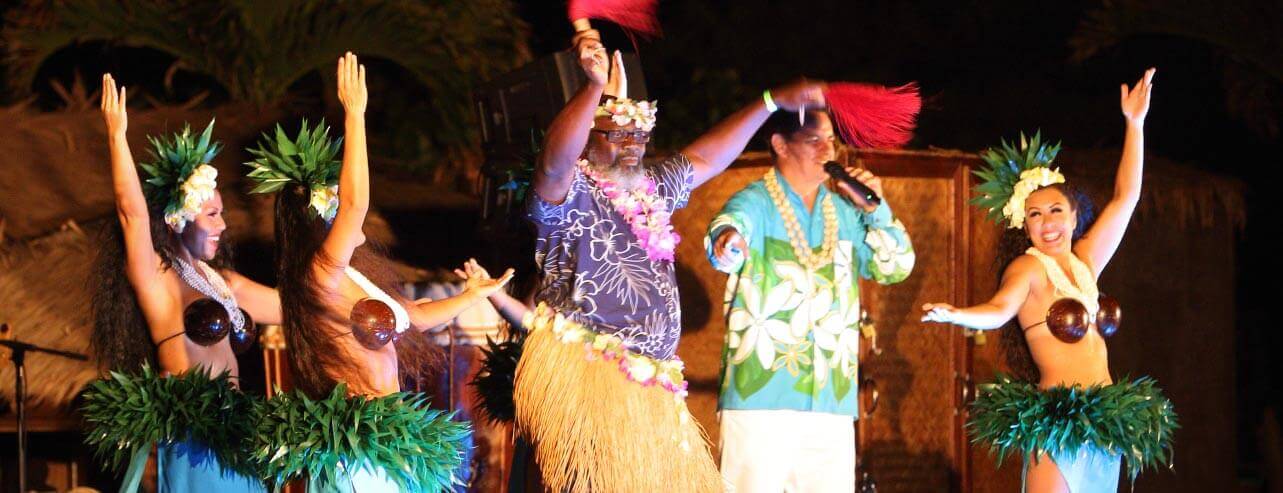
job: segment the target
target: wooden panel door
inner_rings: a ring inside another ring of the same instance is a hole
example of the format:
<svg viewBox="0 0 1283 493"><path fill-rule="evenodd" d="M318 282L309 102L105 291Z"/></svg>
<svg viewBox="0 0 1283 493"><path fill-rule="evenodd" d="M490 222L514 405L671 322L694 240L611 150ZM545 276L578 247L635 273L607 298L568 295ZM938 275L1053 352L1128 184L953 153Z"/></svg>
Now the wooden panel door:
<svg viewBox="0 0 1283 493"><path fill-rule="evenodd" d="M886 286L866 281L862 283L862 301L876 324L878 353L868 351L861 361L864 378L875 380L880 402L872 415L861 416L858 454L862 466L876 483L878 492L923 492L968 491L968 448L963 429L963 402L967 399L969 347L961 330L920 322L922 304L930 301L966 305L968 280L967 157L962 154L906 152L860 152L852 161L882 177L885 199L909 233L917 256L914 272L902 283Z"/></svg>

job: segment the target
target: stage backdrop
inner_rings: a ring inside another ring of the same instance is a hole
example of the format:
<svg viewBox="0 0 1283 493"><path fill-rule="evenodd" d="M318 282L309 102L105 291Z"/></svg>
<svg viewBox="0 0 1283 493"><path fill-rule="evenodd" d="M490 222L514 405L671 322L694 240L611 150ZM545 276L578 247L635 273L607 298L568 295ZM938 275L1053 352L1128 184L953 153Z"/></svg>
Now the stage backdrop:
<svg viewBox="0 0 1283 493"><path fill-rule="evenodd" d="M862 283L862 302L877 325L879 354L873 354L871 340L862 339L861 419L858 423L860 473L870 473L881 492L917 491L1018 492L1020 461L1009 461L997 470L987 448L970 444L964 432L965 405L974 395L975 385L992 379L1002 366L996 334L973 338L959 328L920 323L920 305L928 300L967 305L988 299L996 285L992 251L1001 230L970 205L971 170L981 162L973 153L931 151L858 152L847 159L883 177L887 202L907 227L918 255L915 270L905 282L890 286ZM1212 491L1233 484L1234 464L1233 384L1233 245L1235 226L1241 223L1241 197L1236 184L1152 157L1147 163L1146 196L1120 250L1101 280L1102 289L1120 299L1126 316L1122 331L1111 340L1111 368L1115 376L1147 374L1157 378L1183 418L1178 434L1175 471L1149 472L1136 482L1145 491ZM679 350L692 385L689 405L719 451L716 403L720 355L726 331L722 306L726 276L713 270L704 256L706 226L730 196L767 171L770 159L764 154L744 154L732 168L695 191L688 207L673 216L683 240L678 249L678 272L683 308L683 339ZM1062 160L1075 163L1066 170L1071 180L1086 187L1099 204L1108 198L1117 162L1117 152L1066 152Z"/></svg>

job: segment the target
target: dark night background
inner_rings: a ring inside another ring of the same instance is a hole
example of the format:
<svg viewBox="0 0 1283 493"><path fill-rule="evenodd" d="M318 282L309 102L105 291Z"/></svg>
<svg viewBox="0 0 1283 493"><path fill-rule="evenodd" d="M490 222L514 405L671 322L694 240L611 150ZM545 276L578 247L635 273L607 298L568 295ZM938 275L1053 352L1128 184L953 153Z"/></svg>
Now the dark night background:
<svg viewBox="0 0 1283 493"><path fill-rule="evenodd" d="M1118 106L1118 84L1134 82L1148 66L1158 67L1152 107L1146 122L1146 152L1242 180L1247 186L1248 219L1238 241L1238 318L1236 334L1207 334L1202 337L1235 337L1238 350L1238 434L1240 475L1259 478L1261 454L1257 432L1265 408L1283 409L1279 388L1283 367L1276 353L1283 336L1267 315L1278 290L1272 282L1279 267L1268 232L1277 223L1272 210L1283 145L1279 127L1283 106L1283 8L1277 2L1119 1L1026 2L1017 0L929 2L823 0L795 1L745 0L660 2L661 39L637 41L651 97L661 101L657 146L675 148L767 89L797 77L896 84L918 80L927 99L912 148L936 147L976 151L1022 132L1038 130L1070 148L1121 147L1124 125ZM100 72L108 69L161 98L183 101L201 90L211 90L210 105L229 97L207 78L178 72L171 90L159 84L172 58L155 51L89 42L51 58L32 88L44 109L58 106L49 80L69 81L77 71L92 83ZM418 91L407 77L389 68L389 76L371 76L371 134L399 132L388 120L414 120L414 111L427 112L432 108L412 105ZM515 1L516 13L529 25L528 48L535 58L566 48L571 32L561 1ZM321 84L308 78L291 89L301 103L318 96ZM393 159L409 173L431 173L433 160ZM607 46L631 50L634 44L618 30L605 26ZM24 94L0 94L0 104L16 103ZM392 158L415 151L386 146ZM0 15L15 9L12 3L0 3ZM1082 48L1089 40L1101 40L1090 51Z"/></svg>

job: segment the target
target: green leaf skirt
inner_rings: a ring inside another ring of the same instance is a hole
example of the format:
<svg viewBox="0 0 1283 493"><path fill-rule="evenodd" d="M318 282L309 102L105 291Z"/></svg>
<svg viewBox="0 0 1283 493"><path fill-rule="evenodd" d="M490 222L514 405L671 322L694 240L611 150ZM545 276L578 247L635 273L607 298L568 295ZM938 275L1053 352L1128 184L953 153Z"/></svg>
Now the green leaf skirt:
<svg viewBox="0 0 1283 493"><path fill-rule="evenodd" d="M444 491L459 481L453 473L462 465L470 424L453 420L453 414L428 408L426 397L420 394L400 393L379 397L349 396L344 384L336 387L327 398L314 400L298 391L283 393L266 400L241 393L230 381L226 371L215 378L199 367L178 376L162 377L146 365L139 374L114 373L87 386L82 409L87 430L86 442L109 469L118 471L129 460L122 491L135 491L152 446L183 441L194 441L211 450L223 468L277 487L304 475L324 489L346 483L345 465L362 464L385 469L388 478L405 491Z"/></svg>
<svg viewBox="0 0 1283 493"><path fill-rule="evenodd" d="M1122 381L1111 385L1078 386L1070 387L1059 386L1044 390L1031 383L1015 381L1000 374L997 381L979 386L977 399L971 404L971 418L967 424L974 443L985 443L1001 462L1015 452L1025 457L1042 453L1053 455L1064 453L1073 454L1084 446L1094 446L1107 453L1121 455L1126 458L1129 477L1133 479L1143 470L1164 464L1170 467L1173 435L1179 425L1172 405L1150 377Z"/></svg>

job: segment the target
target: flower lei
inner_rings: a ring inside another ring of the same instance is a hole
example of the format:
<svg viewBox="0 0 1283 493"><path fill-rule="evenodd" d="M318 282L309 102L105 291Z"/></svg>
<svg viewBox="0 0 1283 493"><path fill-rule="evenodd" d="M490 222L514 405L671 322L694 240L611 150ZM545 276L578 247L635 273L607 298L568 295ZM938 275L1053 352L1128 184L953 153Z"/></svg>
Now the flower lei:
<svg viewBox="0 0 1283 493"><path fill-rule="evenodd" d="M622 126L632 125L639 130L650 132L654 127L656 122L657 103L653 101L635 101L625 98L614 98L606 101L597 108L595 116L600 117L609 116L615 124Z"/></svg>
<svg viewBox="0 0 1283 493"><path fill-rule="evenodd" d="M670 360L658 360L632 351L626 348L622 339L615 335L597 333L555 311L545 303L541 303L532 311L527 313L523 321L523 325L531 328L531 332L539 330L551 330L560 342L566 344L583 344L585 356L589 361L602 360L608 362L617 361L619 370L630 380L643 386L657 385L671 393L678 399L684 399L688 393L688 384L683 375L684 363L676 357Z"/></svg>
<svg viewBox="0 0 1283 493"><path fill-rule="evenodd" d="M165 222L177 232L182 233L186 224L199 215L204 202L214 197L216 187L217 169L208 164L200 164L180 186L180 197L167 205L164 216Z"/></svg>
<svg viewBox="0 0 1283 493"><path fill-rule="evenodd" d="M826 195L821 204L824 220L824 238L820 254L815 254L809 246L806 236L802 230L791 205L787 200L779 183L776 171L773 167L764 178L764 184L775 206L782 218L797 260L809 272L814 272L833 261L833 253L836 248L839 227L835 207L832 201L832 194Z"/></svg>
<svg viewBox="0 0 1283 493"><path fill-rule="evenodd" d="M662 198L655 195L657 186L654 180L649 176L645 177L645 192L640 192L625 188L598 173L586 160L579 160L579 168L603 193L617 212L623 217L650 259L654 261L673 261L675 257L675 249L681 237L675 232L670 220L671 214L666 208Z"/></svg>

